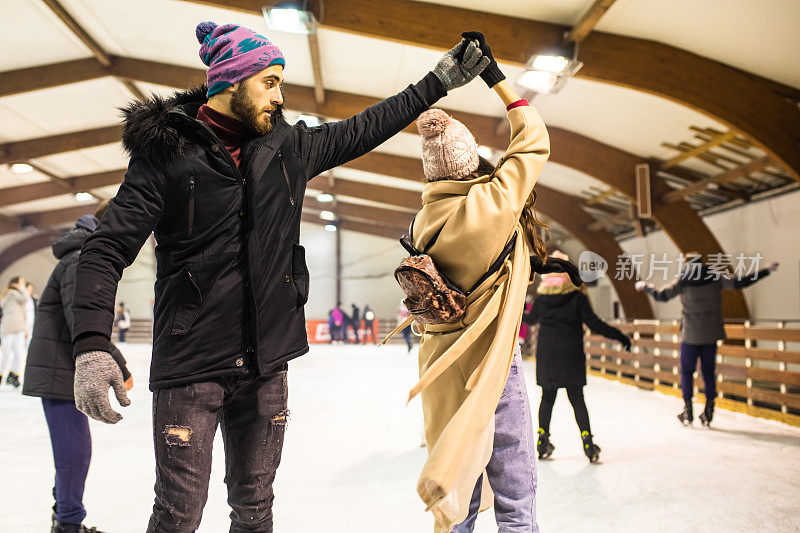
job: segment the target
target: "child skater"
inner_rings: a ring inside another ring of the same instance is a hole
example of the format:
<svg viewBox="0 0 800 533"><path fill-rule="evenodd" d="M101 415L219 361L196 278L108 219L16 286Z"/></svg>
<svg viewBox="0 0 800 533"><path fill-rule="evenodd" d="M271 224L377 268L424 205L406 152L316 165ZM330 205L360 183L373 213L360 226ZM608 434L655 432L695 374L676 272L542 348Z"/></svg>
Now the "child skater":
<svg viewBox="0 0 800 533"><path fill-rule="evenodd" d="M630 338L619 330L603 322L593 311L588 299L565 273L543 274L531 312L522 319L531 325L539 324L536 354L536 372L537 384L543 389L539 412L539 424L537 450L540 458L548 458L555 448L549 440L550 421L558 389L565 388L579 427L585 455L593 463L598 461L600 449L593 441L588 412L582 391L586 383L586 356L584 352L584 323L593 333L619 341L628 352L631 346ZM556 250L552 257L568 260L568 256Z"/></svg>

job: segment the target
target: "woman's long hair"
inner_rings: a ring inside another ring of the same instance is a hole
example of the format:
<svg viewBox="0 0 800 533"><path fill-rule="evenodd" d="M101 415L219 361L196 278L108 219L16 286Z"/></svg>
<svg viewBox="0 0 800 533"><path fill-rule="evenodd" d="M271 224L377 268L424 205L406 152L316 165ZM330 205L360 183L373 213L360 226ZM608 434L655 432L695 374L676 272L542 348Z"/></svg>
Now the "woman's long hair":
<svg viewBox="0 0 800 533"><path fill-rule="evenodd" d="M1 295L0 293L0 298L5 297L10 291L16 287L21 279L20 275L11 278L3 290Z"/></svg>
<svg viewBox="0 0 800 533"><path fill-rule="evenodd" d="M520 219L523 229L525 237L533 253L544 261L547 255L546 246L550 236L549 227L540 220L535 213L534 206L536 199L536 193L534 189L531 193L524 206ZM493 174L496 169L495 165L480 155L477 169L470 174L466 179L471 179L477 177ZM544 236L539 231L540 227Z"/></svg>

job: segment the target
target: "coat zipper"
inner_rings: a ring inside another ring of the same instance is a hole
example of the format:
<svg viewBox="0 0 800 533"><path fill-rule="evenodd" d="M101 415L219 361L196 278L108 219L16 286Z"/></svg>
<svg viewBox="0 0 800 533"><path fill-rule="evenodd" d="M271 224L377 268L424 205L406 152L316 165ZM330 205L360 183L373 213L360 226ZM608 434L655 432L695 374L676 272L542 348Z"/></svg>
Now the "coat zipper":
<svg viewBox="0 0 800 533"><path fill-rule="evenodd" d="M292 191L290 181L286 167L282 157L282 154L280 150L278 150L277 154L282 173L286 182L289 195L290 204L293 208L295 205L295 200Z"/></svg>
<svg viewBox="0 0 800 533"><path fill-rule="evenodd" d="M188 218L188 234L190 237L193 236L194 223L195 211L195 181L192 177L189 182L189 195Z"/></svg>

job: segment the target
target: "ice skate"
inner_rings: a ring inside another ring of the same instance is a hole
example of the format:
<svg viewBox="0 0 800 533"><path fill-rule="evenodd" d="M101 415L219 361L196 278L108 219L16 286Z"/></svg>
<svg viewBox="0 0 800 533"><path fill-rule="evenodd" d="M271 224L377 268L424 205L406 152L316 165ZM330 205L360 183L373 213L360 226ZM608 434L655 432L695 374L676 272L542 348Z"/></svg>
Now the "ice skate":
<svg viewBox="0 0 800 533"><path fill-rule="evenodd" d="M549 458L552 454L554 450L554 446L549 439L550 435L543 428L539 428L538 433L537 450L539 459L545 459Z"/></svg>
<svg viewBox="0 0 800 533"><path fill-rule="evenodd" d="M16 373L12 372L9 372L7 378L6 383L14 387L15 388L19 388L20 384L19 377Z"/></svg>
<svg viewBox="0 0 800 533"><path fill-rule="evenodd" d="M593 443L593 436L584 430L581 434L583 445L584 452L587 457L591 463L596 463L599 459L599 453L601 450L597 445Z"/></svg>
<svg viewBox="0 0 800 533"><path fill-rule="evenodd" d="M690 425L693 421L693 411L691 403L687 403L684 409L677 417L682 424L686 426Z"/></svg>
<svg viewBox="0 0 800 533"><path fill-rule="evenodd" d="M714 407L714 403L706 404L704 411L699 415L699 419L701 423L704 427L710 427L710 424L713 419Z"/></svg>
<svg viewBox="0 0 800 533"><path fill-rule="evenodd" d="M94 527L90 528L82 524L75 524L59 523L55 522L51 530L51 533L105 533Z"/></svg>

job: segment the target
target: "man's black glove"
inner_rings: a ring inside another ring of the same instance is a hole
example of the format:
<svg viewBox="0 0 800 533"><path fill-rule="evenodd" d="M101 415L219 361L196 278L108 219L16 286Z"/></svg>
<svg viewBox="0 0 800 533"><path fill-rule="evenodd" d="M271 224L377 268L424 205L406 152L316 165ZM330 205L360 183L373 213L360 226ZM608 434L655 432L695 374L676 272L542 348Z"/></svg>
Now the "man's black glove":
<svg viewBox="0 0 800 533"><path fill-rule="evenodd" d="M531 256L531 271L539 274L560 273L567 273L573 285L580 287L582 282L579 269L569 261L553 257L548 257L546 264L539 256Z"/></svg>
<svg viewBox="0 0 800 533"><path fill-rule="evenodd" d="M488 66L481 72L480 76L490 88L506 78L500 69L497 62L492 55L491 49L484 36L481 32L473 31L462 32L462 37L470 40L474 40L478 41L481 50L484 56L490 59Z"/></svg>

